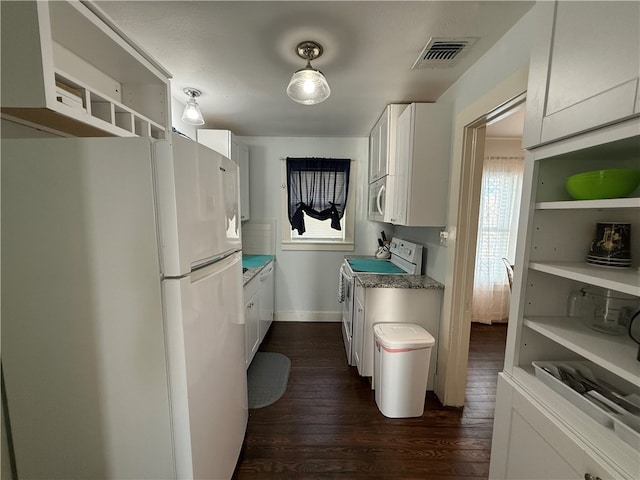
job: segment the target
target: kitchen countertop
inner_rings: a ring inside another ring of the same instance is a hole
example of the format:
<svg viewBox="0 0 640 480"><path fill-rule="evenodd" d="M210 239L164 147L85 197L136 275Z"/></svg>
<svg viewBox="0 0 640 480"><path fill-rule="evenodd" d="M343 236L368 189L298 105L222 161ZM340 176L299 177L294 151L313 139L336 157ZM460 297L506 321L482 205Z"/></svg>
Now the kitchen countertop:
<svg viewBox="0 0 640 480"><path fill-rule="evenodd" d="M444 289L444 285L428 276L424 275L410 275L400 274L398 275L362 273L354 273L354 275L362 287L367 288L392 288L415 289Z"/></svg>
<svg viewBox="0 0 640 480"><path fill-rule="evenodd" d="M426 275L387 274L382 274L362 273L354 272L354 276L364 288L397 288L420 289L444 289L444 285L437 281ZM355 258L376 258L371 256L357 255L347 255L344 259Z"/></svg>
<svg viewBox="0 0 640 480"><path fill-rule="evenodd" d="M275 256L271 255L243 255L242 261L243 267L243 271L245 267L247 270L243 272L243 286L245 286L256 276L260 273L269 262L275 260Z"/></svg>

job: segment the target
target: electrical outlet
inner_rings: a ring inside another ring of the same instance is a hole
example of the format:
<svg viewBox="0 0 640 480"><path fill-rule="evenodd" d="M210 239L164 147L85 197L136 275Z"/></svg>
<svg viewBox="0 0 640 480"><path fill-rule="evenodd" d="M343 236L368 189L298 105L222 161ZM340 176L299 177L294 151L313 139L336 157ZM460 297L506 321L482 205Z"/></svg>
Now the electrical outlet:
<svg viewBox="0 0 640 480"><path fill-rule="evenodd" d="M441 230L440 233L440 245L445 247L447 246L448 232L445 230Z"/></svg>

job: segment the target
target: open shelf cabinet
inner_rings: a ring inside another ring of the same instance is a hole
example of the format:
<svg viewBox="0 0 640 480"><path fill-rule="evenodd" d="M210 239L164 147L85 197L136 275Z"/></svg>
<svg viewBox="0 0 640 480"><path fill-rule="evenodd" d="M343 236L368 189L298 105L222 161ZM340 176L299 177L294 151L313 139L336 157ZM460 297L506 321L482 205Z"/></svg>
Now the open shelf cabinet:
<svg viewBox="0 0 640 480"><path fill-rule="evenodd" d="M25 1L21 2L2 2L0 11L2 23L2 113L6 116L76 136L136 136L163 138L170 127L170 105L169 82L170 74L116 28L110 20L93 4L85 2L42 2Z"/></svg>
<svg viewBox="0 0 640 480"><path fill-rule="evenodd" d="M555 361L582 361L597 377L627 394L640 394L640 362L636 359L639 346L625 333L617 336L604 334L590 328L583 319L568 317L567 302L571 293L586 287L598 287L640 298L640 188L632 193L629 198L577 201L570 198L564 186L567 176L580 172L610 168L640 168L640 119L636 118L535 149L527 153L527 158L513 293L510 314L510 326L505 361L505 375L516 389L526 392L526 397L550 418L593 458L599 458L617 478L640 479L640 452L637 447L624 441L613 428L603 426L536 377L532 362ZM586 257L595 233L597 222L630 222L632 235L632 266L628 268L601 267L587 264Z"/></svg>

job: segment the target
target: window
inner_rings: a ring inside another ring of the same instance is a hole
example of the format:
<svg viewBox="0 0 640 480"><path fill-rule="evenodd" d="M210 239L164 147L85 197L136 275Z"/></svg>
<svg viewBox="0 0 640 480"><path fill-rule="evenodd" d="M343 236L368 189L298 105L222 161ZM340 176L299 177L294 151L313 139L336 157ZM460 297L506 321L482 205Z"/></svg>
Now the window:
<svg viewBox="0 0 640 480"><path fill-rule="evenodd" d="M524 166L524 156L488 156L484 158L476 251L472 308L472 321L486 323L508 320L510 292L508 280L502 258L514 259L520 199Z"/></svg>
<svg viewBox="0 0 640 480"><path fill-rule="evenodd" d="M289 158L283 162L282 173L283 182L282 195L282 248L286 250L353 250L353 238L355 201L354 194L349 196L355 173L351 170L353 162L347 159L295 158Z"/></svg>

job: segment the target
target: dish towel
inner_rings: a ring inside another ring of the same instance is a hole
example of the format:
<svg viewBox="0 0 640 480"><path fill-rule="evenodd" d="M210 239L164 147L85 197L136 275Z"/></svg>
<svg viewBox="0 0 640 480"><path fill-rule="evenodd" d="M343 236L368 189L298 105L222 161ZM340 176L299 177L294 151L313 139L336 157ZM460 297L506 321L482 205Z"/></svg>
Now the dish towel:
<svg viewBox="0 0 640 480"><path fill-rule="evenodd" d="M344 289L343 278L344 264L341 264L339 272L338 294L338 302L340 303L344 302Z"/></svg>

